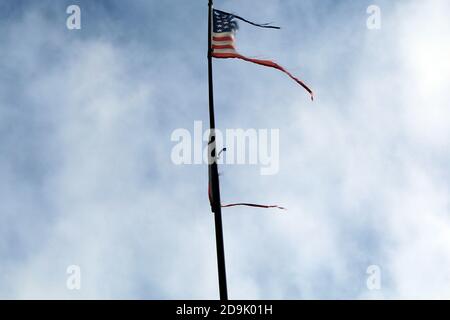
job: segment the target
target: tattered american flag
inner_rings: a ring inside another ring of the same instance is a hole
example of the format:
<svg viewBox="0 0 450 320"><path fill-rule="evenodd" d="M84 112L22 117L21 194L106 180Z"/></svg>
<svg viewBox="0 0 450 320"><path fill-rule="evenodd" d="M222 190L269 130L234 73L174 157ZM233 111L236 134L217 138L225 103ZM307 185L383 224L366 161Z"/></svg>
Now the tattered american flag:
<svg viewBox="0 0 450 320"><path fill-rule="evenodd" d="M250 58L243 56L236 51L235 34L238 28L238 24L237 20L243 21L258 27L266 28L279 29L279 27L272 26L268 24L256 24L236 15L215 9L213 10L212 29L212 56L216 58L236 58L261 65L278 69L286 74L304 88L310 95L312 100L314 96L312 90L302 81L294 76L282 67L273 61L256 59Z"/></svg>

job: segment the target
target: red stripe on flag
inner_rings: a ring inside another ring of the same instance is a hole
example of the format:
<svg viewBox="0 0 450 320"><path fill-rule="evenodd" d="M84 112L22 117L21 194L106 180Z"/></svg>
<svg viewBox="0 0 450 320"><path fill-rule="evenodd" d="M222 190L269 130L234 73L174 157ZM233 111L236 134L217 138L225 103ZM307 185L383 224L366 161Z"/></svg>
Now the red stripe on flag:
<svg viewBox="0 0 450 320"><path fill-rule="evenodd" d="M212 48L215 49L235 49L233 45L213 45Z"/></svg>
<svg viewBox="0 0 450 320"><path fill-rule="evenodd" d="M268 60L264 60L248 58L239 54L235 53L215 53L213 52L212 56L216 58L236 58L250 62L265 66L274 68L283 72L300 85L310 94L311 98L311 100L314 100L314 94L312 90L302 81L294 76L292 74L276 63L272 61Z"/></svg>
<svg viewBox="0 0 450 320"><path fill-rule="evenodd" d="M218 37L213 36L213 40L216 41L234 41L233 37L230 36Z"/></svg>

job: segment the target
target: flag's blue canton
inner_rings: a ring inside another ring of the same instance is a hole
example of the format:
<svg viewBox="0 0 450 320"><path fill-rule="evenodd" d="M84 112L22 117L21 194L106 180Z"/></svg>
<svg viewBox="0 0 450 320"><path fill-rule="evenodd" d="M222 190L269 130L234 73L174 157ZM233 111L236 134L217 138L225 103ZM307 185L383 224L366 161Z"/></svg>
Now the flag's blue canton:
<svg viewBox="0 0 450 320"><path fill-rule="evenodd" d="M234 20L234 16L230 14L216 10L214 10L213 13L213 32L216 33L228 32L232 32L238 29L238 25L236 21Z"/></svg>

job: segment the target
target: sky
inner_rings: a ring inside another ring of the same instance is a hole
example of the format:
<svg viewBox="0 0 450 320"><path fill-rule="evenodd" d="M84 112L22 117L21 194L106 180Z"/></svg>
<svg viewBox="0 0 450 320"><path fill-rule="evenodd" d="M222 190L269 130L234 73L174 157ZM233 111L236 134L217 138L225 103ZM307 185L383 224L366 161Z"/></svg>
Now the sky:
<svg viewBox="0 0 450 320"><path fill-rule="evenodd" d="M450 91L450 47L449 2L445 0L352 1L310 0L215 0L215 6L257 22L274 22L282 30L265 30L242 23L236 40L241 53L254 57L274 59L314 88L316 98L313 103L302 89L281 72L241 61L214 60L216 119L218 129L235 128L280 129L280 169L277 175L262 176L257 165L224 165L220 167L223 202L277 203L289 209L285 212L248 208L226 208L223 213L229 298L234 299L359 299L450 298ZM214 222L207 196L207 165L176 165L171 161L172 131L182 128L193 131L194 121L208 121L207 70L207 1L106 0L66 1L0 0L0 197L0 299L218 299ZM75 4L81 8L81 30L67 30L67 6ZM367 29L367 7L376 4L381 10L381 29ZM81 267L80 290L67 289L67 267L73 265ZM377 267L380 286L375 289L367 285L369 266Z"/></svg>

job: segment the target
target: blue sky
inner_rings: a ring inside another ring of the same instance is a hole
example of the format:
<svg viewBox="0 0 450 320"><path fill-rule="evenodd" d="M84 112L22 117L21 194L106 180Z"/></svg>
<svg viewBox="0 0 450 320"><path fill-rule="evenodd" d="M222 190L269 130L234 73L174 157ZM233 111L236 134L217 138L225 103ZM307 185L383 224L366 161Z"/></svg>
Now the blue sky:
<svg viewBox="0 0 450 320"><path fill-rule="evenodd" d="M230 299L377 298L449 298L450 242L450 161L449 26L446 16L450 9L448 1L334 1L262 0L256 1L216 0L216 7L258 22L271 22L282 27L281 31L259 29L242 23L236 40L241 52L250 56L274 59L308 83L317 94L313 104L302 89L280 72L240 61L214 61L217 126L221 128L280 129L280 172L273 176L260 176L256 166L223 166L221 182L223 202L245 201L282 204L290 209L285 213L246 208L224 210L225 243ZM218 297L213 221L206 193L207 173L205 165L176 166L171 161L171 133L178 128L193 129L194 120L208 120L206 64L207 28L206 1L14 1L0 0L0 217L0 298L79 298L213 299ZM79 264L82 275L82 290L69 291L66 287L66 267ZM80 5L82 30L66 29L66 7L72 4ZM381 7L381 30L366 29L367 7L373 3ZM367 290L367 266L376 265L381 269L381 291Z"/></svg>

